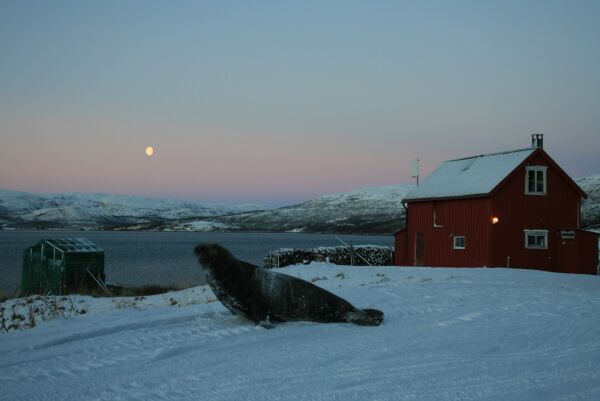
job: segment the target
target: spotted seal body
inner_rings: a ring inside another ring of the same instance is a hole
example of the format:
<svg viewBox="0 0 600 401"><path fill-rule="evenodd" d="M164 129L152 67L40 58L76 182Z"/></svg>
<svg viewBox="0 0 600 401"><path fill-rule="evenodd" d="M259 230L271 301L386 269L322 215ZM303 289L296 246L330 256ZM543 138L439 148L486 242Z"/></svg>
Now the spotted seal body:
<svg viewBox="0 0 600 401"><path fill-rule="evenodd" d="M346 322L362 325L379 325L383 320L383 312L373 309L358 309L347 301L307 281L253 265L235 258L229 251L217 244L199 244L194 251L203 267L208 283L219 301L234 314L242 315L256 323L265 322L305 321L324 322Z"/></svg>

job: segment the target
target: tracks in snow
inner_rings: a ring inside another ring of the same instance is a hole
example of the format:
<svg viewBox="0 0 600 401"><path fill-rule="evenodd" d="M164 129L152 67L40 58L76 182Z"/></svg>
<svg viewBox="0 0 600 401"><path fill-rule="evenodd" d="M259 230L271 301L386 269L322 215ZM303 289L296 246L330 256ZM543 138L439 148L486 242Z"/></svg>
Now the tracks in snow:
<svg viewBox="0 0 600 401"><path fill-rule="evenodd" d="M232 315L226 311L221 310L201 313L189 312L179 316L164 318L164 314L156 319L120 319L111 325L102 324L100 330L87 325L78 332L58 337L47 341L43 340L21 349L16 349L4 356L0 363L0 384L3 389L0 399L28 399L27 391L22 391L24 382L32 386L43 386L47 383L63 382L65 387L61 390L63 399L73 399L80 395L66 396L73 381L79 381L101 383L103 378L108 378L116 370L125 377L148 368L148 364L161 364L166 360L214 348L210 345L225 338L233 338L255 331L264 331L264 328L254 326ZM123 386L133 391L135 386L124 382ZM104 392L108 390L102 386L95 391ZM54 399L49 389L49 399ZM55 400L62 397L57 392ZM128 391L124 388L118 391Z"/></svg>
<svg viewBox="0 0 600 401"><path fill-rule="evenodd" d="M427 400L583 400L600 399L600 330L598 312L600 297L589 292L585 295L561 285L540 285L535 280L511 283L494 281L502 272L487 272L472 276L474 283L448 274L436 277L434 271L418 270L414 279L386 272L393 281L369 286L369 297L362 297L361 289L343 288L360 306L381 308L386 314L384 325L377 327L360 327L344 324L289 323L265 330L233 316L217 303L143 312L129 311L84 319L56 323L56 330L41 330L47 337L36 335L36 330L21 333L27 341L20 341L15 349L4 347L0 361L0 401L38 400L210 400L218 401L249 400ZM325 283L336 288L338 283L332 280ZM33 389L38 386L45 387L45 393Z"/></svg>

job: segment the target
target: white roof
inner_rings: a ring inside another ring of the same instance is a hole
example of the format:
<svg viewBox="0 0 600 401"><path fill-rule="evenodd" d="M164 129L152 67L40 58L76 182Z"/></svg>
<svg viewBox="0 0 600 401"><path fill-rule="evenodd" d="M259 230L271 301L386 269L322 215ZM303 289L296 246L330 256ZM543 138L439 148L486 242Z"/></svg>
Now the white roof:
<svg viewBox="0 0 600 401"><path fill-rule="evenodd" d="M483 155L447 161L430 174L417 188L406 195L403 201L437 198L446 198L487 195L505 178L538 148L527 148L513 151Z"/></svg>

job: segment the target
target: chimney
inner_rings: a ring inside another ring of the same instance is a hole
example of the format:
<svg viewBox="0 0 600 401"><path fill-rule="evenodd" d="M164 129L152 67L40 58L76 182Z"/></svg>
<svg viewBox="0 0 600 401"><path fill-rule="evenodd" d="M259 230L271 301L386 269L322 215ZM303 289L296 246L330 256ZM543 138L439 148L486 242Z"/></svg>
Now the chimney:
<svg viewBox="0 0 600 401"><path fill-rule="evenodd" d="M535 147L543 149L543 134L532 134L532 147Z"/></svg>

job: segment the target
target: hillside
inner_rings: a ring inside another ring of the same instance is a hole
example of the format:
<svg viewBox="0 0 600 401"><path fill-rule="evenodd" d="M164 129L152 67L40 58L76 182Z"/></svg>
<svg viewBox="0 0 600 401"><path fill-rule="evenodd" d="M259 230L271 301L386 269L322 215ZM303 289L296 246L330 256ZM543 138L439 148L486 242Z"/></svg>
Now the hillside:
<svg viewBox="0 0 600 401"><path fill-rule="evenodd" d="M243 212L265 208L255 205L203 204L185 201L152 198L136 196L101 194L67 193L63 194L36 194L23 192L0 190L0 227L31 228L39 229L46 228L95 229L116 229L121 227L150 229L160 227L164 222L202 216L213 217L218 215Z"/></svg>
<svg viewBox="0 0 600 401"><path fill-rule="evenodd" d="M213 229L247 231L251 230L281 232L293 231L300 232L372 233L377 234L392 234L403 226L405 219L405 210L402 204L403 197L415 187L411 184L399 184L389 186L360 189L345 193L332 195L325 195L300 204L276 209L215 217L211 222L206 220L186 222L173 228L183 230L194 230L194 224L202 230L207 227ZM600 174L575 180L588 195L588 199L582 203L582 227L600 229Z"/></svg>
<svg viewBox="0 0 600 401"><path fill-rule="evenodd" d="M575 180L578 184L587 194L588 198L582 202L581 214L582 226L583 227L600 231L600 174L581 178Z"/></svg>
<svg viewBox="0 0 600 401"><path fill-rule="evenodd" d="M278 324L270 331L229 313L205 286L146 298L97 298L74 296L54 299L65 309L56 320L39 320L35 328L0 334L0 399L13 401L90 400L195 400L252 400L327 401L368 400L392 401L415 400L433 401L468 400L588 401L600 399L600 285L599 277L504 269L450 269L334 266L321 263L282 269L284 273L310 280L363 308L377 308L385 312L385 322L379 327L301 322ZM43 299L24 299L1 304L5 317L14 311L28 319L30 309L44 304Z"/></svg>
<svg viewBox="0 0 600 401"><path fill-rule="evenodd" d="M407 193L415 187L411 184L400 184L390 186L358 189L350 192L332 195L325 195L300 204L277 209L258 212L246 213L230 216L222 216L214 219L223 223L236 226L240 229L266 231L321 232L352 233L392 233L401 227L404 223L405 210L402 205L402 200Z"/></svg>
<svg viewBox="0 0 600 401"><path fill-rule="evenodd" d="M154 230L177 231L241 231L371 233L391 233L403 224L404 214L401 199L414 187L410 183L389 186L360 189L341 194L325 195L300 204L269 210L256 210L266 208L253 205L230 206L226 205L201 205L188 202L137 197L100 194L35 194L0 190L0 226L19 228L48 228Z"/></svg>
<svg viewBox="0 0 600 401"><path fill-rule="evenodd" d="M190 202L117 195L95 194L70 194L40 195L0 190L0 227L31 228L63 228L112 230L116 229L139 230L188 231L252 231L345 233L364 234L391 234L404 226L405 212L401 199L415 187L411 184L399 184L381 187L363 188L340 194L325 195L299 204L273 209L252 205L197 204ZM582 204L582 227L600 230L600 174L575 180L589 196Z"/></svg>

